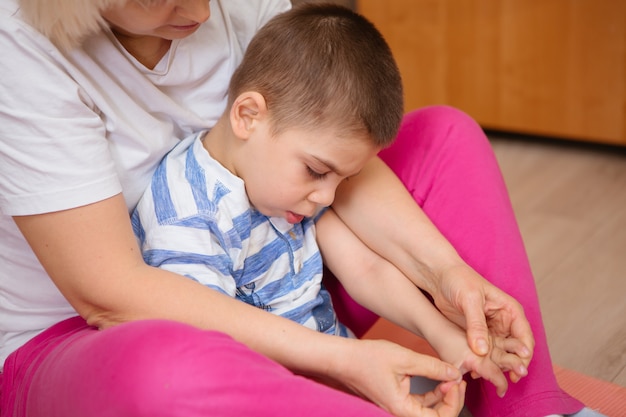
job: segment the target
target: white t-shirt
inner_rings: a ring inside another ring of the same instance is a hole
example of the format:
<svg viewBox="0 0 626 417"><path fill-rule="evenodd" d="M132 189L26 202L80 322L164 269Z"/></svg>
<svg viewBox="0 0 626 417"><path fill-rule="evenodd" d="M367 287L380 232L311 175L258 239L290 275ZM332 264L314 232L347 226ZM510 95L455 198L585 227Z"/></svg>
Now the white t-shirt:
<svg viewBox="0 0 626 417"><path fill-rule="evenodd" d="M103 33L88 39L81 48L63 55L46 39L21 20L16 0L3 0L0 8L0 196L0 367L8 354L38 333L56 323L76 314L48 277L14 224L11 216L45 213L76 207L102 200L123 191L129 210L133 208L147 185L158 162L180 140L200 130L212 127L225 108L228 82L252 36L270 17L291 7L289 0L212 0L210 19L188 38L173 42L170 51L153 70L147 69L126 52L111 34Z"/></svg>

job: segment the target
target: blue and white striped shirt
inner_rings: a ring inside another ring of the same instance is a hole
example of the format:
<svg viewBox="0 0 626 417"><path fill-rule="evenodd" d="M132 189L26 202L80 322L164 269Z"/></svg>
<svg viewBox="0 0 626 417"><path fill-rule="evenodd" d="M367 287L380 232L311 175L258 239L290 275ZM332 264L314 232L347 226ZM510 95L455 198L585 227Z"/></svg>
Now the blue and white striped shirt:
<svg viewBox="0 0 626 417"><path fill-rule="evenodd" d="M140 242L144 259L148 264L178 273L247 303L302 324L317 331L346 336L348 331L338 322L328 293L321 283L323 267L315 233L314 219L306 218L299 224L290 224L285 219L265 216L250 206L243 182L210 156L201 143L202 134L186 139L173 149L159 165L150 184L132 215L133 228Z"/></svg>

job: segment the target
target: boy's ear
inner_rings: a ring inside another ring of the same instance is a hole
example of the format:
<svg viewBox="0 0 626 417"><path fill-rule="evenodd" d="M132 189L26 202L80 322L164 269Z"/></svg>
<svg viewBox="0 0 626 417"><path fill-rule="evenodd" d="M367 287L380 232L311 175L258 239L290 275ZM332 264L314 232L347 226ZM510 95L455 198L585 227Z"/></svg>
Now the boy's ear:
<svg viewBox="0 0 626 417"><path fill-rule="evenodd" d="M230 121L234 135L246 140L258 123L264 120L267 116L267 104L264 97L260 93L251 91L242 93L236 98L231 107L230 114Z"/></svg>

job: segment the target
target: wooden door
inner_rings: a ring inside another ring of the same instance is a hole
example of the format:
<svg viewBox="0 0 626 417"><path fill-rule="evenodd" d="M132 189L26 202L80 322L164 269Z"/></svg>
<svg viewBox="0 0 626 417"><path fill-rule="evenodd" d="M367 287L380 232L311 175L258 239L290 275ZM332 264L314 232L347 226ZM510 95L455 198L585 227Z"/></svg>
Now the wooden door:
<svg viewBox="0 0 626 417"><path fill-rule="evenodd" d="M407 109L432 104L449 104L465 110L486 128L517 132L626 145L626 0L357 0L357 9L376 24L392 47L402 73L405 86Z"/></svg>

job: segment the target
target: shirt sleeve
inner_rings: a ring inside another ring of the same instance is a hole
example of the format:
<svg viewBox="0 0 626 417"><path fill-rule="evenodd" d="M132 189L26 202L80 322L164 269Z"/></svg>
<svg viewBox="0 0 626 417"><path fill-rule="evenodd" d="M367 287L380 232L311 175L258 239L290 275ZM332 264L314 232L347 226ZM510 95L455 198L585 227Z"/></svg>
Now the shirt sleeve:
<svg viewBox="0 0 626 417"><path fill-rule="evenodd" d="M199 215L192 218L188 218L169 224L151 225L142 244L142 251L144 259L147 264L185 276L202 284L232 297L236 296L236 284L233 274L233 261L225 249L221 244L219 235L213 227L214 223L210 218L204 215Z"/></svg>
<svg viewBox="0 0 626 417"><path fill-rule="evenodd" d="M4 55L0 62L0 160L0 210L7 215L23 215L54 211L83 205L109 197L120 192L121 188L107 145L104 122L84 92L71 75L71 65L48 40L18 19L3 11L0 15L0 49Z"/></svg>
<svg viewBox="0 0 626 417"><path fill-rule="evenodd" d="M150 185L140 200L132 215L133 229L140 242L142 253L146 263L190 278L204 285L235 298L236 292L235 261L241 254L241 243L237 236L221 230L217 216L218 210L212 204L197 211L189 209L195 206L193 187L181 178L185 171L186 152L173 158L171 154L158 166Z"/></svg>

